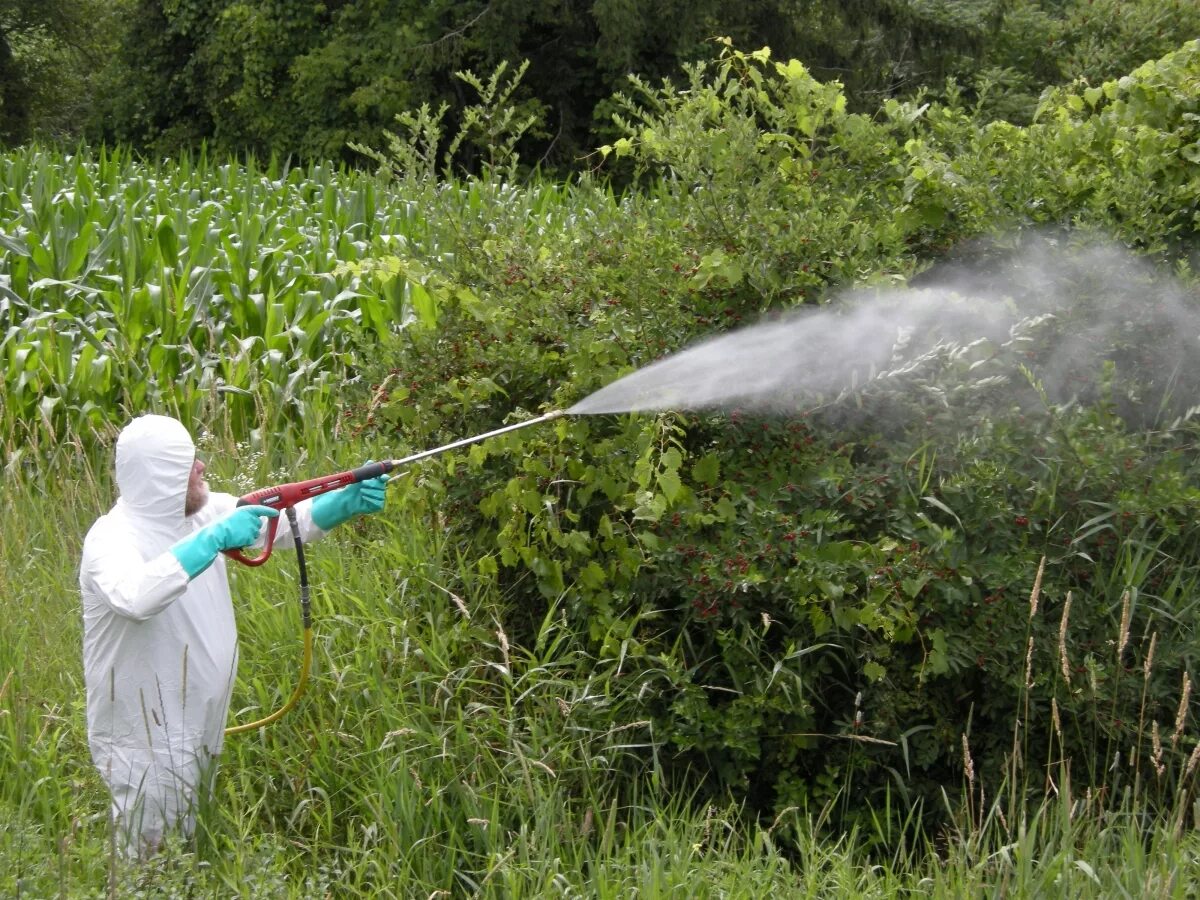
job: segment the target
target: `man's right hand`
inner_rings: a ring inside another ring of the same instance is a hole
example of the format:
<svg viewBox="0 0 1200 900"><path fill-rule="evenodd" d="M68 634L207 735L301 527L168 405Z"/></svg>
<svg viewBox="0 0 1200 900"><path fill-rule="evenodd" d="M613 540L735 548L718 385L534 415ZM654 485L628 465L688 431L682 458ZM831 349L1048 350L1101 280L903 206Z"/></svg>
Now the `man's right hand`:
<svg viewBox="0 0 1200 900"><path fill-rule="evenodd" d="M211 530L216 552L250 546L258 538L263 522L263 518L276 518L280 511L270 507L259 505L241 506L223 518L202 529L198 534Z"/></svg>
<svg viewBox="0 0 1200 900"><path fill-rule="evenodd" d="M195 578L210 566L219 552L249 546L256 541L260 533L264 518L278 517L278 510L262 505L240 506L225 516L175 544L171 550L191 580Z"/></svg>

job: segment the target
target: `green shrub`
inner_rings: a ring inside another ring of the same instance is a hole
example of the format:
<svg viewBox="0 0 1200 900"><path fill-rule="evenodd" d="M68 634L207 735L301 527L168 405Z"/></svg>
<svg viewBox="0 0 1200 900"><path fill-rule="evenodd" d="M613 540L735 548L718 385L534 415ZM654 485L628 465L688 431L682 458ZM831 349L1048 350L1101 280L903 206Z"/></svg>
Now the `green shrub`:
<svg viewBox="0 0 1200 900"><path fill-rule="evenodd" d="M845 817L888 789L932 810L942 785L959 777L963 734L969 733L980 764L1005 773L1016 749L1029 761L1071 756L1083 777L1099 785L1114 754L1147 764L1147 721L1168 715L1190 661L1195 502L1190 420L1164 418L1192 388L1147 362L1173 324L1146 305L1144 323L1115 344L1106 335L1062 358L1099 313L1178 290L1128 263L1121 294L1085 262L1058 284L1065 304L980 357L977 348L944 346L923 369L807 417L697 416L572 417L438 458L415 477L484 577L509 595L515 634L529 633L547 603L560 603L599 657L622 660L673 763L708 774L764 810L838 801ZM1177 192L1191 165L1175 152L1187 128L1198 49L1192 46L1078 102L1067 93L1035 126L978 125L958 109L887 104L878 120L846 113L837 86L815 83L800 66L729 49L715 65L691 69L685 89L638 87L620 120L626 135L598 155L631 168L648 189L618 199L586 179L544 204L545 189L474 183L440 194L430 216L459 230L453 257L409 250L364 272L364 283L428 296L437 318L413 323L382 351L369 408L374 424L414 449L473 434L579 398L699 336L750 322L763 311L829 297L839 285L901 283L966 239L1004 225L1093 222L1155 249L1181 227ZM992 249L1007 267L960 282L967 298L991 278L986 295L1040 294L1035 246ZM1014 735L1014 723L1051 704L1070 728ZM1134 671L1155 632L1162 676L1142 686ZM1063 639L1073 681L1059 675L1057 634L1068 591L1076 599ZM1130 650L1110 652L1129 597ZM1029 594L1043 557L1042 612L1030 617ZM1125 146L1136 138L1146 154L1134 165ZM1087 166L1091 190L1074 189Z"/></svg>

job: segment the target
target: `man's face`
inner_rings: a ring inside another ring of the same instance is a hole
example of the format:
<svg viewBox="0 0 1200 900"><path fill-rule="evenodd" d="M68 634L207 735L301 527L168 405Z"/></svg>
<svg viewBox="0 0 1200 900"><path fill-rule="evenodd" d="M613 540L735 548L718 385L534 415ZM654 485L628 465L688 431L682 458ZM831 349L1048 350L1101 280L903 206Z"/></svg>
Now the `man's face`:
<svg viewBox="0 0 1200 900"><path fill-rule="evenodd" d="M191 516L203 508L208 499L208 485L203 476L206 466L198 456L194 461L189 478L187 493L185 501L185 516Z"/></svg>

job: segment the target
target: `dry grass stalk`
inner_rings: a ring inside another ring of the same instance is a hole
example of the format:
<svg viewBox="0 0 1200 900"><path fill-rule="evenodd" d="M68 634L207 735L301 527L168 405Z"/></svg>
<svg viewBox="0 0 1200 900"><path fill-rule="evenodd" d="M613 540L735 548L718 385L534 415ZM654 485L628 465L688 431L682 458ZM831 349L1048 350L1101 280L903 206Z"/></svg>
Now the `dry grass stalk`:
<svg viewBox="0 0 1200 900"><path fill-rule="evenodd" d="M1153 632L1143 667L1144 675L1144 680L1148 682L1152 668L1157 640L1157 632Z"/></svg>
<svg viewBox="0 0 1200 900"><path fill-rule="evenodd" d="M1066 647L1066 637L1068 630L1069 618L1072 601L1072 592L1068 591L1063 607L1058 638L1058 645L1061 671L1065 684L1069 689L1071 685L1070 664Z"/></svg>
<svg viewBox="0 0 1200 900"><path fill-rule="evenodd" d="M1158 722L1154 721L1152 724L1151 734L1152 742L1152 755L1151 759L1155 769L1157 776L1161 777L1165 771L1165 766L1162 761L1163 750L1160 738Z"/></svg>
<svg viewBox="0 0 1200 900"><path fill-rule="evenodd" d="M1173 748L1177 746L1182 735L1186 722L1191 690L1191 680L1186 670L1183 675L1182 691L1171 742Z"/></svg>
<svg viewBox="0 0 1200 900"><path fill-rule="evenodd" d="M718 812L716 805L710 805L706 811L703 833L700 846L707 849L711 839L713 828L713 822Z"/></svg>
<svg viewBox="0 0 1200 900"><path fill-rule="evenodd" d="M1046 560L1044 555L1040 561L1034 584L1030 596L1030 611L1029 615L1031 620L1036 615L1037 611Z"/></svg>
<svg viewBox="0 0 1200 900"><path fill-rule="evenodd" d="M1161 896L1165 897L1174 895L1174 887L1179 871L1178 869L1172 869L1169 874L1166 883L1160 887L1158 885L1150 883L1150 877L1148 873L1146 889L1143 893L1143 896Z"/></svg>
<svg viewBox="0 0 1200 900"><path fill-rule="evenodd" d="M1028 689L1033 687L1032 676L1032 661L1034 646L1034 639L1031 633L1028 640L1026 659L1025 686Z"/></svg>
<svg viewBox="0 0 1200 900"><path fill-rule="evenodd" d="M1061 743L1063 739L1060 714L1056 698L1052 697L1051 704L1051 712L1052 724L1056 735Z"/></svg>
<svg viewBox="0 0 1200 900"><path fill-rule="evenodd" d="M497 628L496 633L503 659L503 664L506 669L511 669L510 660L510 645L506 634L501 626L497 623Z"/></svg>
<svg viewBox="0 0 1200 900"><path fill-rule="evenodd" d="M1190 777L1200 762L1200 741L1194 747L1190 755L1186 765L1185 774Z"/></svg>
<svg viewBox="0 0 1200 900"><path fill-rule="evenodd" d="M995 807L998 819L1002 826L1006 834L1011 832L1002 806L1001 806L998 801Z"/></svg>
<svg viewBox="0 0 1200 900"><path fill-rule="evenodd" d="M1131 603L1131 596L1130 591L1126 590L1123 594L1122 599L1122 610L1117 651L1117 660L1120 661L1128 644L1130 631Z"/></svg>
<svg viewBox="0 0 1200 900"><path fill-rule="evenodd" d="M969 786L973 788L975 779L975 773L973 760L970 752L968 734L962 733L963 758L964 768L968 781Z"/></svg>

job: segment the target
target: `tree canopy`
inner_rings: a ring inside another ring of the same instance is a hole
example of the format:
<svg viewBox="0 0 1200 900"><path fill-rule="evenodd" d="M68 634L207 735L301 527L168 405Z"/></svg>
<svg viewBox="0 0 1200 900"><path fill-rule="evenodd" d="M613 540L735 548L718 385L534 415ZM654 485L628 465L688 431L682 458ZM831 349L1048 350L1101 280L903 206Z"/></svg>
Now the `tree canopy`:
<svg viewBox="0 0 1200 900"><path fill-rule="evenodd" d="M16 145L33 138L54 139L78 136L90 116L89 101L94 94L95 76L105 67L124 25L125 0L36 0L0 0L0 145Z"/></svg>
<svg viewBox="0 0 1200 900"><path fill-rule="evenodd" d="M458 71L488 72L528 62L517 98L541 123L525 136L524 159L563 170L615 134L613 95L627 88L630 74L651 83L680 78L683 65L716 56L718 36L746 48L769 46L776 58L800 59L819 80L841 83L851 109L873 111L887 98L962 96L987 116L1027 123L1044 88L1082 77L1096 83L1165 53L1200 31L1200 6L1189 0L748 0L734 5L711 0L593 0L583 3L555 0L124 0L109 4L93 0L0 0L0 144L60 138L126 143L160 155L205 142L219 149L315 159L354 159L351 143L375 145L403 111L446 105L452 119L469 99Z"/></svg>

